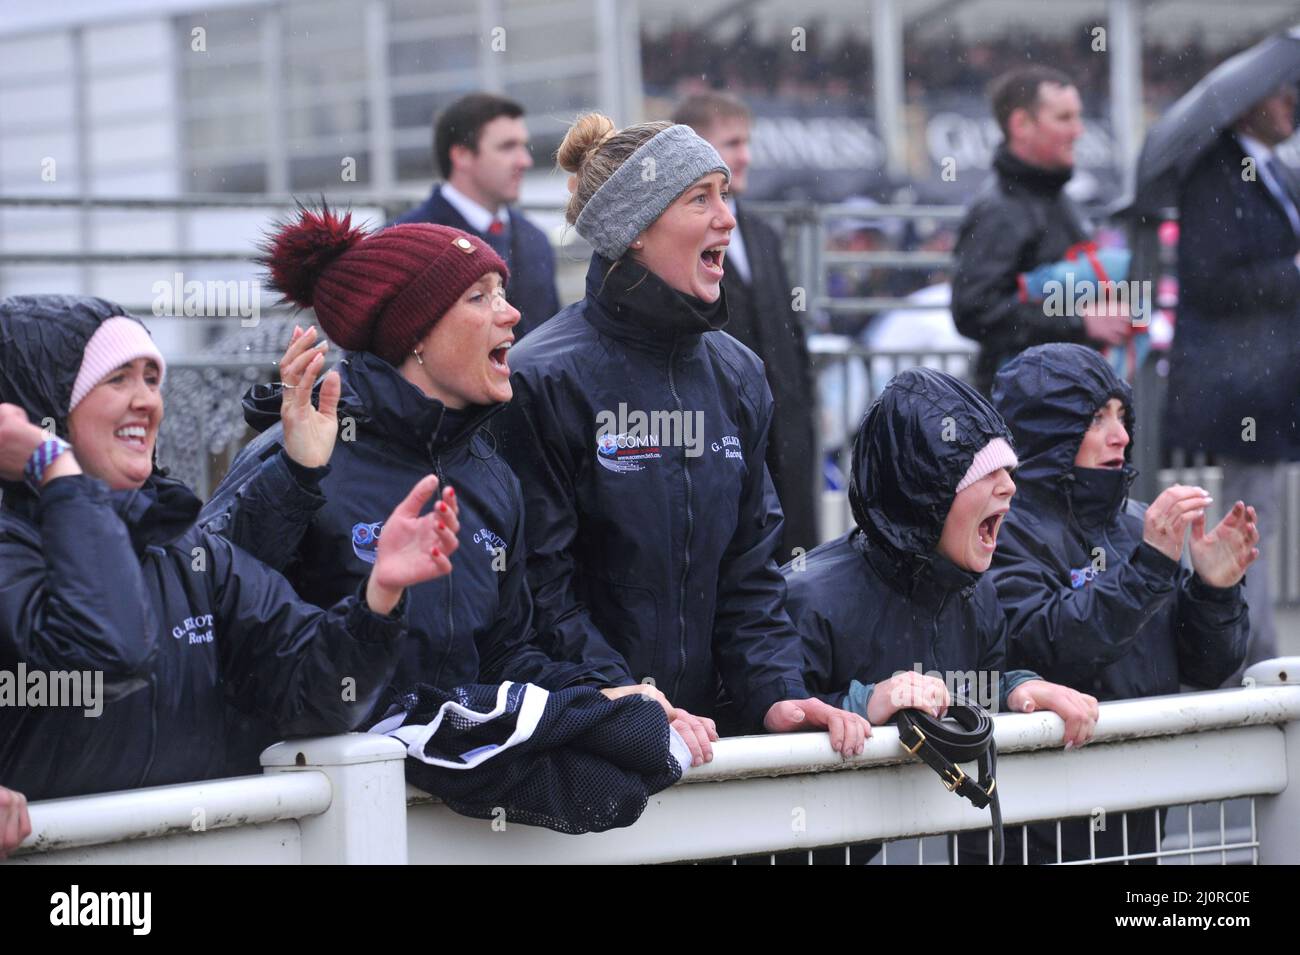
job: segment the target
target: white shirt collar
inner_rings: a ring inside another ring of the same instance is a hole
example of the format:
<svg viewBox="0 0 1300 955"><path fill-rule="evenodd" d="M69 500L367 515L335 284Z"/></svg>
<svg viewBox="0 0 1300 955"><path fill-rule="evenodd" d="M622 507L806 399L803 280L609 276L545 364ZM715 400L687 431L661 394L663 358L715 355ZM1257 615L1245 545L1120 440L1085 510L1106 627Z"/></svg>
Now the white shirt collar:
<svg viewBox="0 0 1300 955"><path fill-rule="evenodd" d="M508 208L504 205L500 206L495 215L457 189L448 182L443 182L439 190L446 201L453 206L473 229L480 233L487 233L494 219L507 225L509 221Z"/></svg>
<svg viewBox="0 0 1300 955"><path fill-rule="evenodd" d="M1255 138L1237 131L1235 134L1244 151L1250 156L1255 159L1258 164L1263 165L1274 157L1273 149Z"/></svg>
<svg viewBox="0 0 1300 955"><path fill-rule="evenodd" d="M725 262L729 265L734 266L741 278L748 284L751 279L751 271L749 267L747 252L739 222L731 232ZM736 203L734 197L729 197L726 201L728 207L733 216L736 217Z"/></svg>

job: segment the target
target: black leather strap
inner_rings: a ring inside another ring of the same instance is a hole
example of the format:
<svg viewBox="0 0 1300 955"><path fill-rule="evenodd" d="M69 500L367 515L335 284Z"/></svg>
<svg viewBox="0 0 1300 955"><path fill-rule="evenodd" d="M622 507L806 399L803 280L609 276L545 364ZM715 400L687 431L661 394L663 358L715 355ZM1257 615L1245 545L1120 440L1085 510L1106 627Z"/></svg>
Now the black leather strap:
<svg viewBox="0 0 1300 955"><path fill-rule="evenodd" d="M900 709L892 719L898 729L900 745L935 770L948 790L966 798L978 808L990 807L994 842L995 864L1002 864L1004 851L1000 802L996 787L996 746L993 736L993 720L986 709L963 698L956 698L948 708L945 720L937 720L925 713L914 709ZM957 764L978 761L979 782L967 775Z"/></svg>

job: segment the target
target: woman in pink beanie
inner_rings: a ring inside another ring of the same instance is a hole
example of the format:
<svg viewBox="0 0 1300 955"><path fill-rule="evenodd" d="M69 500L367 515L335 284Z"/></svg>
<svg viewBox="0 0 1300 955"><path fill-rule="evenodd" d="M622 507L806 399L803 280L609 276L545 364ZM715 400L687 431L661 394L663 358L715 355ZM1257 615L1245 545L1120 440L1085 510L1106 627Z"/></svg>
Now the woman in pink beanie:
<svg viewBox="0 0 1300 955"><path fill-rule="evenodd" d="M86 297L35 295L0 300L0 668L84 674L79 704L0 706L0 779L34 800L189 781L223 775L232 732L226 707L258 715L281 737L343 733L353 729L385 687L404 641L404 589L449 572L448 553L455 546L421 510L438 483L427 471L411 484L386 521L386 533L363 582L327 610L302 602L284 577L195 523L200 502L188 488L154 467L154 444L163 415L164 360L142 324L109 301ZM338 693L343 677L353 679L354 697Z"/></svg>

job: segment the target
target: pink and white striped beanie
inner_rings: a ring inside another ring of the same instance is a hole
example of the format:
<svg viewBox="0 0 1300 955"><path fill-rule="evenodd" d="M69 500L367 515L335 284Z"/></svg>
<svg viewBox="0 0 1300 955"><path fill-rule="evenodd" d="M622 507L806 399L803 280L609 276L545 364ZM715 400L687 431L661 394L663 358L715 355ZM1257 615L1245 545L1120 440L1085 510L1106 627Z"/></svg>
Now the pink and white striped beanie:
<svg viewBox="0 0 1300 955"><path fill-rule="evenodd" d="M976 453L968 470L956 488L956 494L993 472L1004 467L1010 469L1018 466L1018 458L1009 443L1001 437L995 437Z"/></svg>
<svg viewBox="0 0 1300 955"><path fill-rule="evenodd" d="M104 321L89 339L84 350L82 362L72 390L69 413L108 375L123 365L140 358L151 358L157 363L161 378L165 373L165 361L148 332L140 322L124 316L115 316Z"/></svg>

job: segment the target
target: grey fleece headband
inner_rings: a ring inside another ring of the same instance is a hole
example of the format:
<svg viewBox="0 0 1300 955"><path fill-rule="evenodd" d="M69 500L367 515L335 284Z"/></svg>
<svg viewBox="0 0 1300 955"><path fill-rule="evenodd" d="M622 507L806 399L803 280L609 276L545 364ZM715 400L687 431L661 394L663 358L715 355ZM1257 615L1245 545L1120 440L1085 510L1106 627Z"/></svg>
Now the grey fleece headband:
<svg viewBox="0 0 1300 955"><path fill-rule="evenodd" d="M697 180L713 172L723 172L730 180L730 171L714 147L695 133L689 126L678 124L661 131L639 147L593 194L574 224L577 230L605 259L618 259L635 238L657 219L669 205Z"/></svg>

